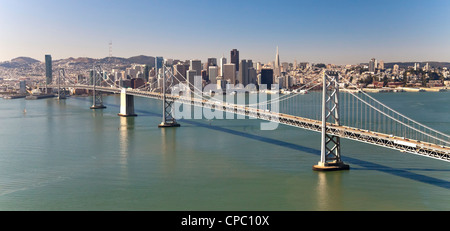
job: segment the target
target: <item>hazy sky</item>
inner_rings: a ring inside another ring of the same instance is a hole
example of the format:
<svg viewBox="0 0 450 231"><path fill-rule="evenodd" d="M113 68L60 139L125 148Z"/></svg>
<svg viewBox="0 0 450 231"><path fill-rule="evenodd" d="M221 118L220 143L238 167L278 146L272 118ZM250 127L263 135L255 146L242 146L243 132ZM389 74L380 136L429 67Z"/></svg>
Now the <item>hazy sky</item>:
<svg viewBox="0 0 450 231"><path fill-rule="evenodd" d="M51 54L54 59L73 57L84 57L103 58L109 55L109 41L113 42L113 56L128 57L139 55L162 56L166 58L206 60L209 56L219 58L224 54L229 61L231 48L239 49L241 59L252 59L256 61L267 62L275 59L276 46L279 46L281 62L305 61L319 63L352 64L369 61L373 57L386 62L409 61L450 61L450 0L378 0L374 1L352 0L284 0L144 0L0 0L0 61L6 61L19 56L27 56L43 61L45 54Z"/></svg>

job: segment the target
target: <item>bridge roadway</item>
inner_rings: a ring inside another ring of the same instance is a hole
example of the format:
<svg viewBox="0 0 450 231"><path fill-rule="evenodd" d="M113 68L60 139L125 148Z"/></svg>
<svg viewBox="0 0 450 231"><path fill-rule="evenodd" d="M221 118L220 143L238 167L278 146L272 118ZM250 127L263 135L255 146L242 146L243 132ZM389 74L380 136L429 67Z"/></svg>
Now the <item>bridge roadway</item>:
<svg viewBox="0 0 450 231"><path fill-rule="evenodd" d="M450 147L442 146L435 144L417 140L413 140L401 137L397 137L387 134L379 133L346 126L327 123L327 133L333 135L348 139L380 146L400 151L424 156L450 162ZM237 114L253 117L258 119L276 122L287 125L301 128L317 132L321 132L322 128L322 123L321 121L275 112L237 105L218 102L213 100L204 100L196 98L187 98L171 95L166 95L166 99L171 100L176 100L181 103L187 103L195 106L208 108L222 111ZM126 94L142 97L158 99L162 100L164 94L138 90L128 88ZM113 87L98 87L97 85L96 90L104 92L116 93L120 93L121 89ZM65 86L65 87L82 89L93 90L93 86L79 85Z"/></svg>

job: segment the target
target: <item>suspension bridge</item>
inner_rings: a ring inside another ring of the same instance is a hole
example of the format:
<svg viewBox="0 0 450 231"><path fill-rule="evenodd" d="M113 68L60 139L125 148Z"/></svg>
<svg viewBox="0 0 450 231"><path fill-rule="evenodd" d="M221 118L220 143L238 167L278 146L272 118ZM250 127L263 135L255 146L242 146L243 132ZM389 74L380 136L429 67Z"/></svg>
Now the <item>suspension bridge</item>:
<svg viewBox="0 0 450 231"><path fill-rule="evenodd" d="M344 79L335 71L325 71L318 77L312 80L293 93L274 96L254 104L247 104L240 102L225 102L223 95L213 97L202 93L201 87L196 86L179 73L175 73L164 65L158 78L162 78L162 92L154 92L151 84L135 89L121 87L115 82L108 78L102 77L100 66L94 66L94 73L91 79L84 82L76 83L65 76L64 69L60 70L59 75L48 88L58 88L58 99L66 99L66 88L90 90L93 95L93 103L91 109L104 109L102 93L113 93L122 95L119 116L137 116L134 112L134 96L163 100L163 115L162 122L158 127L180 127L173 115L175 102L218 111L284 124L321 133L321 157L317 165L313 165L313 170L346 170L350 167L342 161L341 154L340 139L344 138L392 149L399 151L450 162L450 136L420 123L394 110ZM170 93L174 83L185 83L192 91L187 94L179 95ZM357 91L341 91L340 86L341 82L354 87Z"/></svg>

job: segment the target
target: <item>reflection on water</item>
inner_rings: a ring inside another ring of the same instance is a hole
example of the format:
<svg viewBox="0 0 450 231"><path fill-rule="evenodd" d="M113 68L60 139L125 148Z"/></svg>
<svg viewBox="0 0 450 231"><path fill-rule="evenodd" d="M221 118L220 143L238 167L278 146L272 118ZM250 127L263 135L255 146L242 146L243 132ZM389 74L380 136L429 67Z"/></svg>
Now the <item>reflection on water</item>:
<svg viewBox="0 0 450 231"><path fill-rule="evenodd" d="M122 166L126 166L127 164L127 160L130 152L129 149L130 137L134 132L134 128L135 122L134 117L123 117L119 117L120 121L120 125L118 129L120 138L119 137L120 143L120 162Z"/></svg>
<svg viewBox="0 0 450 231"><path fill-rule="evenodd" d="M345 172L317 172L317 205L318 210L322 211L335 210L342 210L343 206L341 203L343 194L342 175Z"/></svg>
<svg viewBox="0 0 450 231"><path fill-rule="evenodd" d="M177 128L161 128L162 147L161 148L165 174L170 175L173 173L176 167L176 151L177 153L176 144L176 132Z"/></svg>

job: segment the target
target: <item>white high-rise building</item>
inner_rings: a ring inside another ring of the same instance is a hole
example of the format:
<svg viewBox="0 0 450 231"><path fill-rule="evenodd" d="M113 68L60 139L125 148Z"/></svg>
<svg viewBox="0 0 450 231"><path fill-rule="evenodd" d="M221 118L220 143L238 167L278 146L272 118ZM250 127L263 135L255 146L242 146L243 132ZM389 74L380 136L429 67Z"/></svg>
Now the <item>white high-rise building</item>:
<svg viewBox="0 0 450 231"><path fill-rule="evenodd" d="M281 72L280 67L281 69L281 66L279 56L279 52L278 47L277 45L277 50L275 62L274 67L274 74L276 77L280 76Z"/></svg>
<svg viewBox="0 0 450 231"><path fill-rule="evenodd" d="M224 76L224 72L223 68L224 69L223 65L227 63L227 60L223 55L221 59L220 57L219 64L219 76Z"/></svg>

